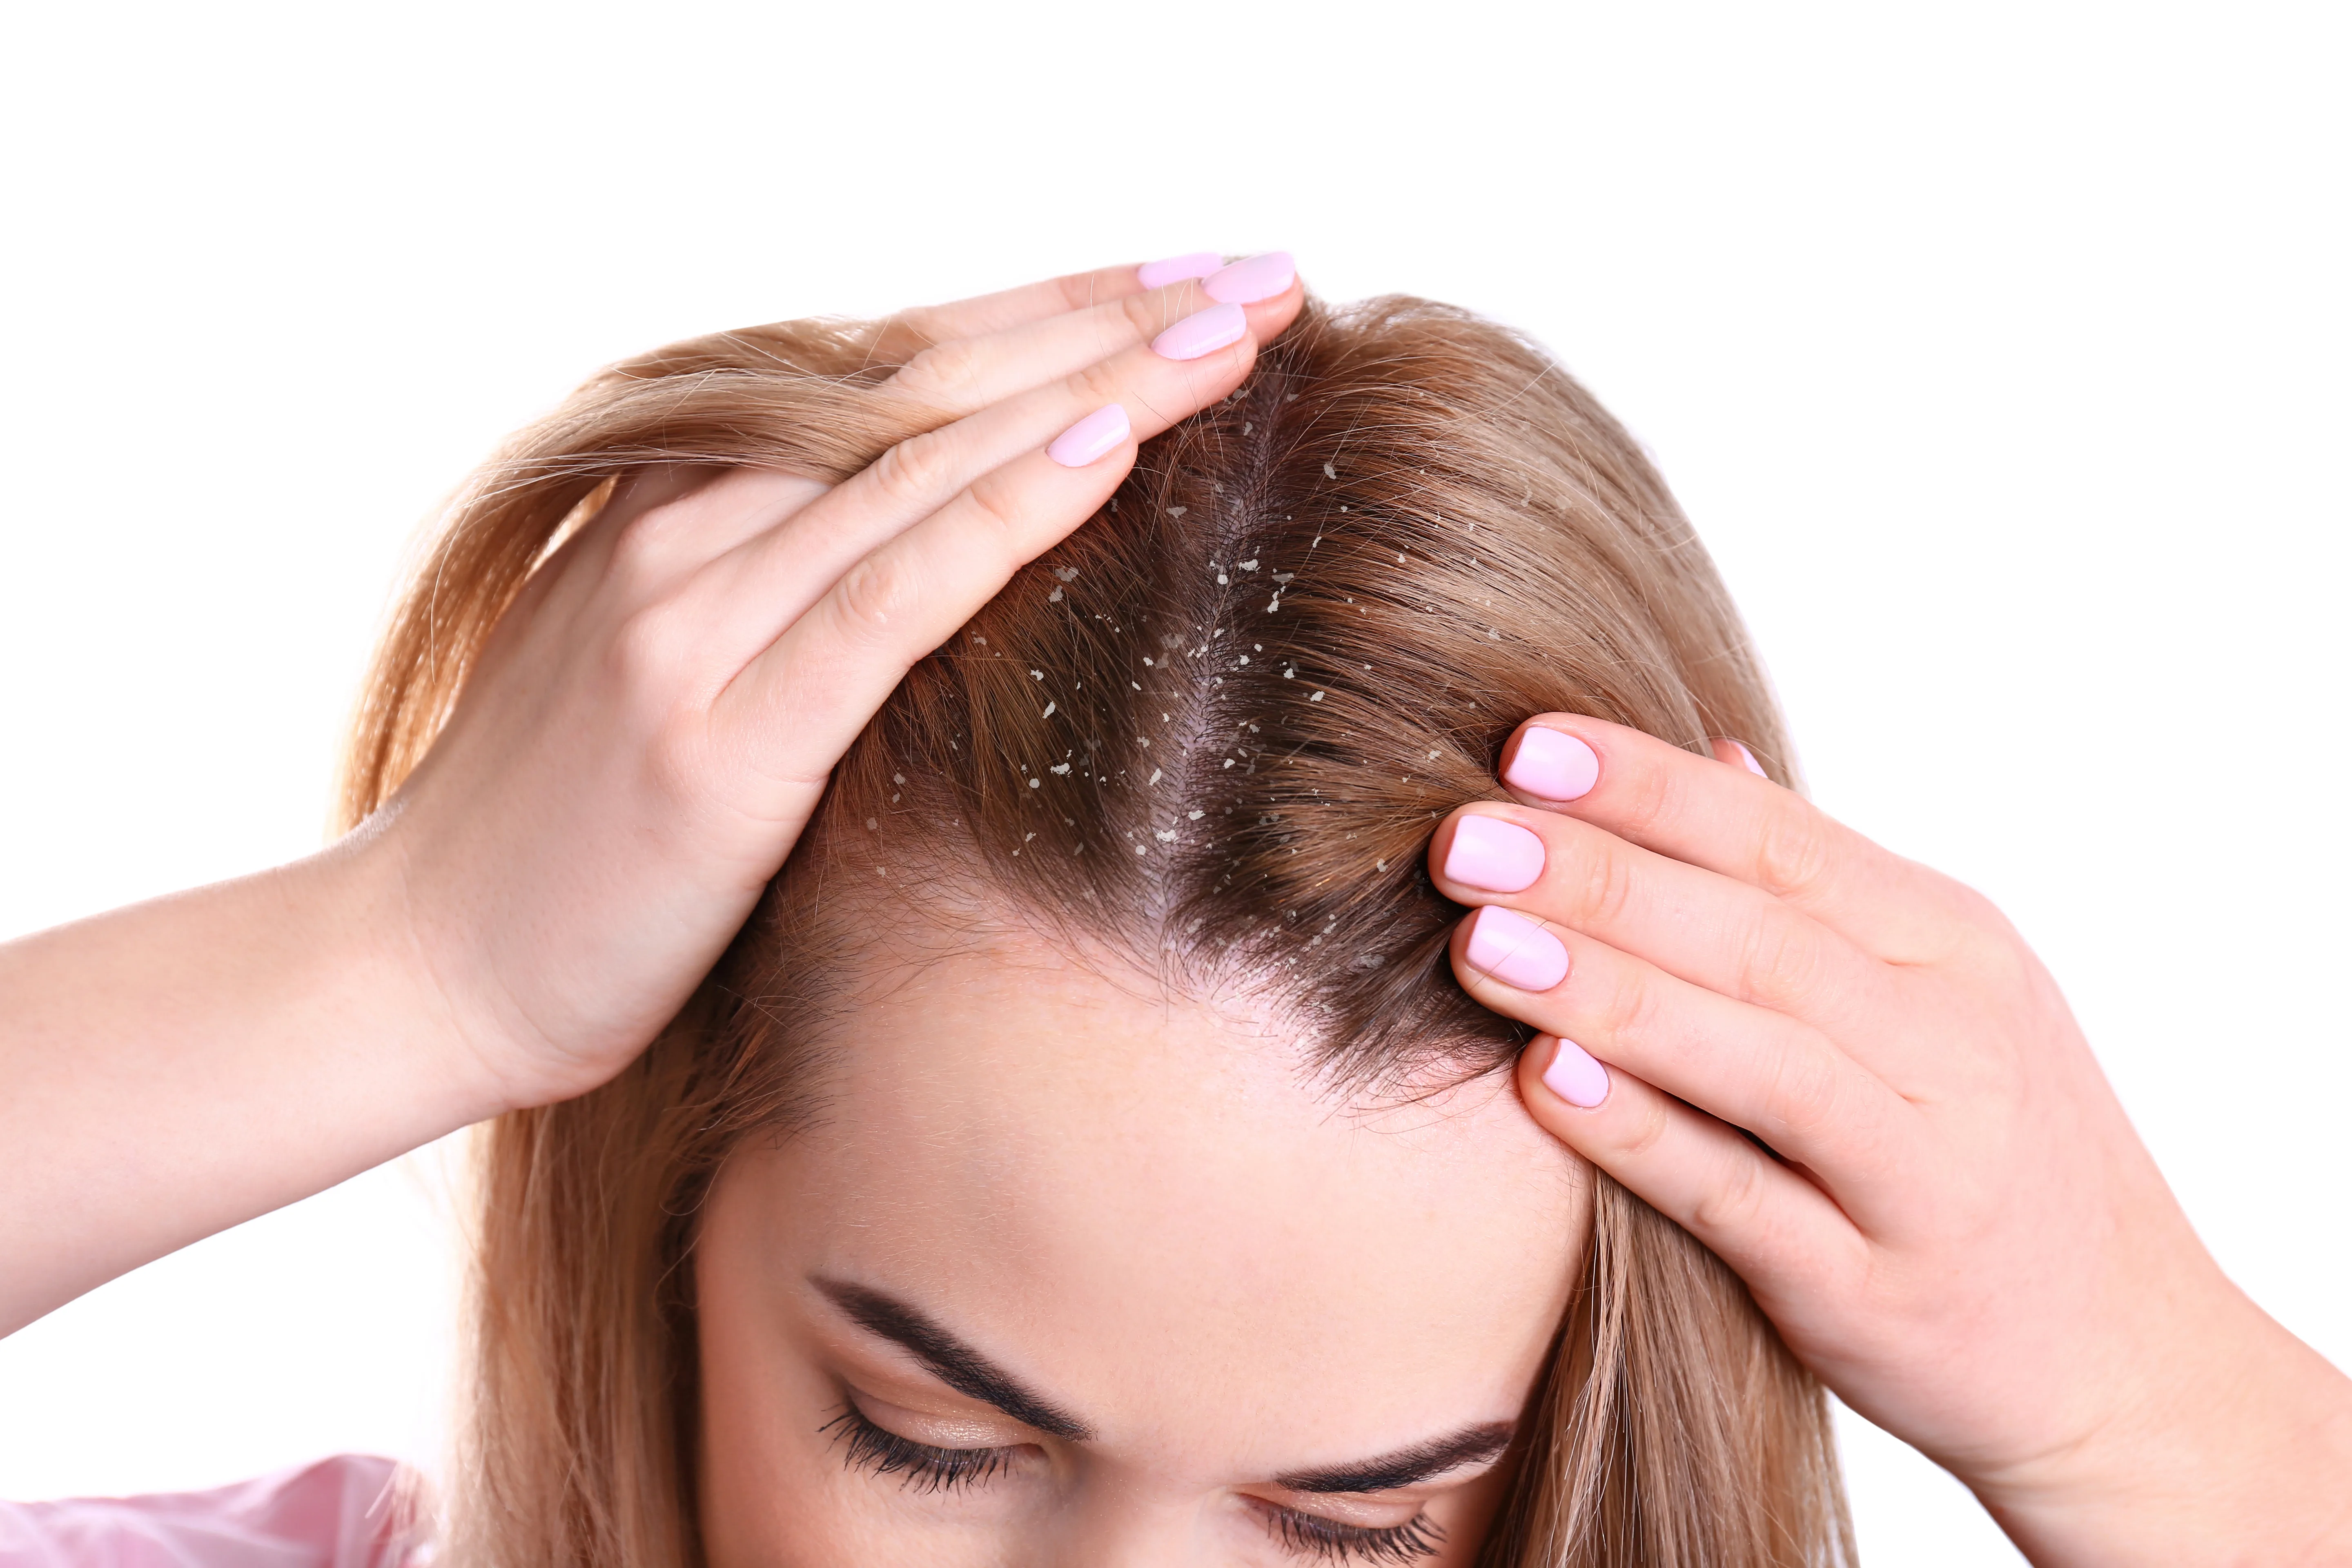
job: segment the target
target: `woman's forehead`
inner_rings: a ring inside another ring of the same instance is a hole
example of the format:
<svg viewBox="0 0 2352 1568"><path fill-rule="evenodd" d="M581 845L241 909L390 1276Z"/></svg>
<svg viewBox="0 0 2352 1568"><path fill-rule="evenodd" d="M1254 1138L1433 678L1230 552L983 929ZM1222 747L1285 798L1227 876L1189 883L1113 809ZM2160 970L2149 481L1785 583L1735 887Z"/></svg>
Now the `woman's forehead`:
<svg viewBox="0 0 2352 1568"><path fill-rule="evenodd" d="M1108 1429L1208 1402L1234 1415L1234 1402L1307 1412L1350 1452L1395 1419L1516 1413L1549 1346L1583 1250L1587 1205L1580 1169L1526 1117L1507 1080L1490 1078L1411 1106L1353 1110L1309 1082L1305 1054L1244 1013L1178 1000L1141 978L998 950L941 959L899 977L837 1040L817 1125L780 1148L738 1159L720 1188L731 1237L753 1237L774 1289L798 1291L813 1278L856 1281L944 1312L1018 1358L1027 1374Z"/></svg>

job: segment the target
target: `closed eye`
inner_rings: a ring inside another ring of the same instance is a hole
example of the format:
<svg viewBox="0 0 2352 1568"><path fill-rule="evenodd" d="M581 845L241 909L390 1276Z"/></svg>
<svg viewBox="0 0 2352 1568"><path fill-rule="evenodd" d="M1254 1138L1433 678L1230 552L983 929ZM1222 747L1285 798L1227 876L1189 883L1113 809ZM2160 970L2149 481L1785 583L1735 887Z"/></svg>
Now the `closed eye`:
<svg viewBox="0 0 2352 1568"><path fill-rule="evenodd" d="M906 1489L921 1493L964 1490L982 1485L1007 1468L1024 1450L1015 1447L950 1448L918 1442L877 1425L852 1404L845 1404L841 1411L819 1430L832 1434L844 1449L845 1461L850 1468L882 1476L899 1475Z"/></svg>
<svg viewBox="0 0 2352 1568"><path fill-rule="evenodd" d="M1293 1555L1319 1562L1394 1565L1409 1564L1433 1556L1444 1542L1444 1531L1423 1513L1399 1525L1376 1528L1346 1523L1290 1508L1261 1503L1276 1538Z"/></svg>

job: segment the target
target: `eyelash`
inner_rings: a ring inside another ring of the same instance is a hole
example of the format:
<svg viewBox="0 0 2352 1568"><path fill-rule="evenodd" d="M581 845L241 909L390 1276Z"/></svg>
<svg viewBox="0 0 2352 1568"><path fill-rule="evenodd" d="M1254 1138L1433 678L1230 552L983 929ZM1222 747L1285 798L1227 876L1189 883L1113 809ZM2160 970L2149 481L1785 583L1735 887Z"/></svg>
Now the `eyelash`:
<svg viewBox="0 0 2352 1568"><path fill-rule="evenodd" d="M908 1489L922 1493L964 1490L987 1481L1009 1466L1013 1450L1002 1447L945 1448L916 1442L878 1426L851 1404L845 1404L839 1414L819 1429L843 1443L848 1466L878 1476L901 1475ZM1271 1504L1262 1504L1282 1545L1293 1552L1324 1562L1404 1565L1435 1554L1444 1532L1423 1514L1395 1527L1375 1528L1351 1525Z"/></svg>
<svg viewBox="0 0 2352 1568"><path fill-rule="evenodd" d="M901 1475L908 1489L926 1493L967 1489L990 1479L1008 1467L1013 1451L1002 1447L951 1449L919 1443L876 1425L852 1405L847 1405L819 1431L835 1433L846 1448L845 1460L851 1468L880 1476Z"/></svg>
<svg viewBox="0 0 2352 1568"><path fill-rule="evenodd" d="M1292 1552L1323 1561L1402 1565L1433 1555L1443 1542L1444 1531L1424 1515L1419 1515L1402 1524L1377 1529L1343 1523L1307 1513L1270 1506L1278 1539Z"/></svg>

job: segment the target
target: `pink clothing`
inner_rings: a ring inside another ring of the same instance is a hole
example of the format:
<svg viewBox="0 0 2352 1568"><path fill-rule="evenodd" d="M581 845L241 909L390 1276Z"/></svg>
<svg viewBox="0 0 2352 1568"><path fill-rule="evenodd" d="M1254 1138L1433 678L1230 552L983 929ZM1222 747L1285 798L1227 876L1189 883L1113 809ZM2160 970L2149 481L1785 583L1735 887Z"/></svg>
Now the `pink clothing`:
<svg viewBox="0 0 2352 1568"><path fill-rule="evenodd" d="M425 1557L405 1525L407 1511L394 1486L398 1467L389 1458L345 1455L233 1486L200 1492L26 1503L0 1502L0 1568L414 1568Z"/></svg>

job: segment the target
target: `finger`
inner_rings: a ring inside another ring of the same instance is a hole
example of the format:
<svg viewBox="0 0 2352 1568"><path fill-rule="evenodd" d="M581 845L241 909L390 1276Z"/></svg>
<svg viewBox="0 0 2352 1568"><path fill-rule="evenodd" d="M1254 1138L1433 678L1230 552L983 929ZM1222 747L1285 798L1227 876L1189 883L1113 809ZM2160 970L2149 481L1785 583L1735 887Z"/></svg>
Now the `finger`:
<svg viewBox="0 0 2352 1568"><path fill-rule="evenodd" d="M964 420L901 442L880 459L786 521L706 569L690 590L702 603L710 656L734 670L753 658L865 556L921 523L987 476L1035 452L1078 420L1115 402L1126 410L1136 442L1147 439L1238 387L1255 359L1255 344L1288 325L1303 298L1295 287L1282 296L1251 307L1217 306L1213 312L1237 312L1242 337L1192 359L1171 358L1149 344L1139 345L1050 384L981 410ZM1205 310L1187 321L1228 320Z"/></svg>
<svg viewBox="0 0 2352 1568"><path fill-rule="evenodd" d="M1478 802L1456 811L1433 837L1429 853L1430 874L1445 895L1465 904L1504 904L1555 925L1589 934L1695 985L1804 1020L1839 1037L1869 1037L1903 1011L1895 1005L1900 975L1807 913L1756 887L1639 847L1586 821L1524 806ZM1727 772L1718 764L1692 759L1696 766Z"/></svg>
<svg viewBox="0 0 2352 1568"><path fill-rule="evenodd" d="M950 340L916 354L885 384L884 392L926 411L959 417L1151 341L1180 321L1219 302L1260 303L1297 292L1295 269L1286 268L1257 280L1262 295L1252 289L1249 300L1221 300L1212 297L1199 281L1184 280L1159 289L1129 294L1079 310L1064 311L993 332Z"/></svg>
<svg viewBox="0 0 2352 1568"><path fill-rule="evenodd" d="M1979 901L1957 884L1886 850L1826 816L1796 794L1750 772L1693 754L1643 732L1583 716L1554 713L1528 720L1506 745L1500 773L1504 784L1524 803L1592 824L1638 846L1755 887L1814 917L1877 958L1898 963L1931 963L1946 957L1972 932Z"/></svg>
<svg viewBox="0 0 2352 1568"><path fill-rule="evenodd" d="M1523 1102L1539 1125L1685 1230L1734 1269L1765 1301L1859 1275L1867 1258L1865 1238L1825 1194L1725 1124L1691 1109L1631 1073L1601 1068L1574 1047L1541 1036L1521 1054L1517 1077Z"/></svg>
<svg viewBox="0 0 2352 1568"><path fill-rule="evenodd" d="M906 359L939 344L983 336L1163 288L1170 284L1206 274L1185 269L1180 263L1206 258L1207 252L1197 257L1171 258L1169 263L1127 264L1055 278L944 305L919 307L899 312L886 321L877 349L886 362Z"/></svg>
<svg viewBox="0 0 2352 1568"><path fill-rule="evenodd" d="M1482 1005L1551 1035L1571 1039L1608 1067L1623 1069L1727 1122L1754 1133L1784 1158L1806 1167L1842 1202L1856 1195L1865 1210L1901 1184L1891 1176L1917 1135L1914 1108L1818 1030L1769 1010L1750 1006L1681 981L1605 944L1572 932L1542 927L1510 910L1490 907L1462 921L1453 939L1454 969L1466 990Z"/></svg>
<svg viewBox="0 0 2352 1568"><path fill-rule="evenodd" d="M1138 443L1130 433L1092 461L1071 467L1039 450L987 475L923 522L860 560L730 683L714 708L714 724L758 747L757 766L791 796L820 785L830 769L916 661L944 643L1028 562L1064 538L1106 502L1133 463Z"/></svg>

